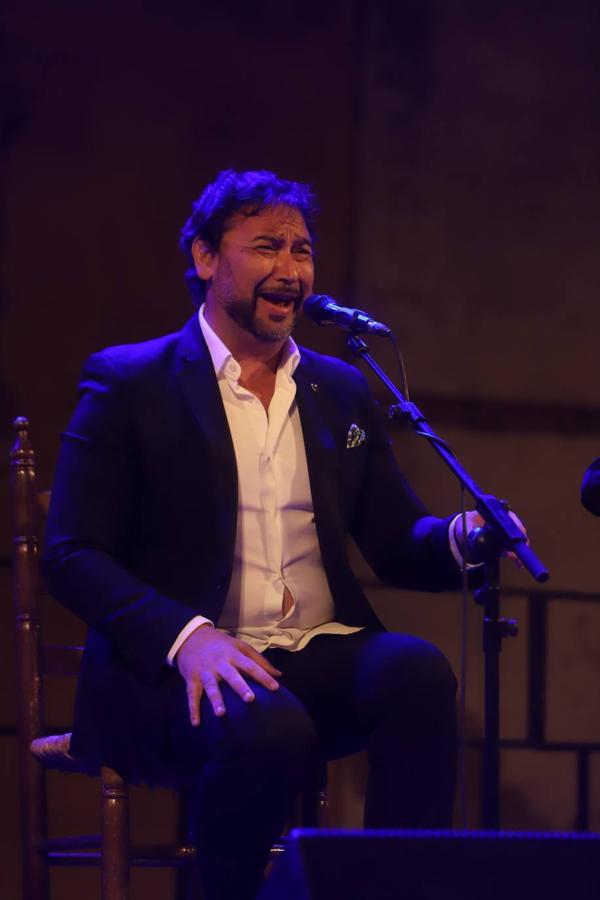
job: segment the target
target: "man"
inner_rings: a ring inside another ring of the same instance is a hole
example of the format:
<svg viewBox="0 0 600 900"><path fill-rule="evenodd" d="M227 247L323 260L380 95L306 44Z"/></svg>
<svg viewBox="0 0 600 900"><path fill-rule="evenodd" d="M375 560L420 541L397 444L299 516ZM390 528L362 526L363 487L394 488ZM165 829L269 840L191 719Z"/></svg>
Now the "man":
<svg viewBox="0 0 600 900"><path fill-rule="evenodd" d="M51 592L91 626L76 703L72 750L93 768L107 763L125 776L149 781L192 780L197 784L199 852L207 897L240 899L255 896L272 841L280 834L293 795L311 778L316 762L367 748L370 766L364 823L372 827L437 827L450 825L455 771L455 679L440 651L420 639L384 632L348 565L345 540L351 535L380 579L402 587L441 591L459 585L459 564L453 522L428 516L399 471L364 378L353 366L297 347L290 335L303 301L313 291L313 196L308 188L268 173L226 171L205 189L183 231L182 244L192 265L187 277L201 308L179 334L95 354L84 367L79 404L63 439L48 527L45 569Z"/></svg>

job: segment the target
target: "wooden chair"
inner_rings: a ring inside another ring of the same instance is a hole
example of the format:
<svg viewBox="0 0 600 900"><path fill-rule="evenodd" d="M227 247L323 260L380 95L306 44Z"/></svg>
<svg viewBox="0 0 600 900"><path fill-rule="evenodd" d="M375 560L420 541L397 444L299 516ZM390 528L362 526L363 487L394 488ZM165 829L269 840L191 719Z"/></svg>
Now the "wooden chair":
<svg viewBox="0 0 600 900"><path fill-rule="evenodd" d="M48 675L78 675L83 647L42 643L40 633L40 600L43 594L38 558L41 526L48 509L50 493L37 491L35 455L30 441L28 419L20 417L14 421L15 441L10 456L10 488L13 534L13 591L16 628L17 700L19 780L23 885L23 900L49 900L49 865L99 865L101 869L101 900L128 900L130 866L177 866L177 900L192 900L198 888L194 836L185 813L185 793L181 798L180 843L169 847L129 847L129 785L112 769L104 766L100 772L101 832L97 834L50 839L48 835L46 795L46 769L86 773L86 767L69 753L70 734L46 735L43 708L43 676ZM327 805L324 790L312 790L303 795L299 803L298 819L306 828L320 824ZM276 844L271 853L275 856L283 851L283 844Z"/></svg>

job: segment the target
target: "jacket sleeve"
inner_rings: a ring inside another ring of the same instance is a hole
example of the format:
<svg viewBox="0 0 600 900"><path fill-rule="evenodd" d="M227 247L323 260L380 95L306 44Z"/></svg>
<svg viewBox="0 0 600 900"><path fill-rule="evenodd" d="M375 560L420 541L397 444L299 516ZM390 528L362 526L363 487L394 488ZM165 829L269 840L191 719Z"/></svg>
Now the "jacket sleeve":
<svg viewBox="0 0 600 900"><path fill-rule="evenodd" d="M134 515L139 466L133 417L122 378L109 356L103 353L92 356L84 368L80 388L80 401L62 439L47 525L43 567L45 579L53 596L108 639L114 649L144 679L154 681L163 671L169 648L180 631L195 613L189 607L161 593L132 574L127 565Z"/></svg>
<svg viewBox="0 0 600 900"><path fill-rule="evenodd" d="M441 518L430 515L405 478L395 458L381 412L372 397L364 379L362 379L368 418L368 453L358 501L355 508L351 530L353 537L375 574L383 581L402 588L431 591L454 590L460 586L460 571L449 547L448 528L453 517Z"/></svg>

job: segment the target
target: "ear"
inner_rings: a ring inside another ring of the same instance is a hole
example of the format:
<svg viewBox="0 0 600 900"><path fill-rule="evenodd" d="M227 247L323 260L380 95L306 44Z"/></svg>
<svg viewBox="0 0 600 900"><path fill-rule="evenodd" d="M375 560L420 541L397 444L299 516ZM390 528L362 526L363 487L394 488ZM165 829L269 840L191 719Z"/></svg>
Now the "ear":
<svg viewBox="0 0 600 900"><path fill-rule="evenodd" d="M192 256L198 277L203 280L210 280L214 274L217 263L217 253L204 241L200 238L196 238L193 243L191 249Z"/></svg>

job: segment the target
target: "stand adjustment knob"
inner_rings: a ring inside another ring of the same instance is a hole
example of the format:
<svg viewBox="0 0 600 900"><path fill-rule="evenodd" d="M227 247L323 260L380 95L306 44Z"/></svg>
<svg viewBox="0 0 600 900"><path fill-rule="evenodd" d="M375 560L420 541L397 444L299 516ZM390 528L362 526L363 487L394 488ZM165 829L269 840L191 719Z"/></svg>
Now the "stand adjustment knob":
<svg viewBox="0 0 600 900"><path fill-rule="evenodd" d="M483 644L485 652L500 653L503 639L516 636L518 633L518 625L517 620L513 619L483 617Z"/></svg>
<svg viewBox="0 0 600 900"><path fill-rule="evenodd" d="M475 590L473 595L476 603L481 606L486 606L487 603L494 600L498 593L499 589L497 585L485 585Z"/></svg>

